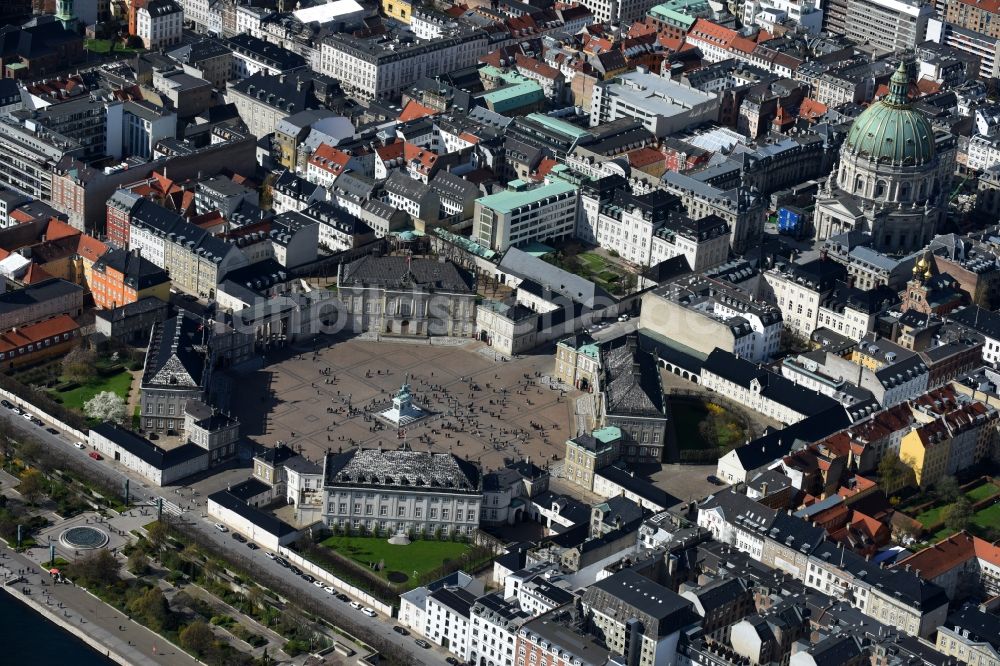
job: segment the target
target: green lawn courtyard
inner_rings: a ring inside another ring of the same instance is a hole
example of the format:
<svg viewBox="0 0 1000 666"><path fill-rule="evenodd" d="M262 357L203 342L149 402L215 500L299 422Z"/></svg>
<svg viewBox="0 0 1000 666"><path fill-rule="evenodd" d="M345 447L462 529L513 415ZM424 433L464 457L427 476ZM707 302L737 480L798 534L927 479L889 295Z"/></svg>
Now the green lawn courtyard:
<svg viewBox="0 0 1000 666"><path fill-rule="evenodd" d="M108 376L97 376L88 382L75 388L63 392L51 390L49 395L67 408L83 412L83 404L102 391L111 391L127 399L132 379L132 374L123 369L116 373Z"/></svg>
<svg viewBox="0 0 1000 666"><path fill-rule="evenodd" d="M455 560L471 549L470 544L448 541L426 540L415 540L408 545L392 545L385 538L375 537L331 536L320 543L335 551L342 556L352 560L365 567L382 562L385 566L377 573L383 578L393 583L402 582L389 575L394 572L402 573L411 580L442 565L445 560Z"/></svg>
<svg viewBox="0 0 1000 666"><path fill-rule="evenodd" d="M595 251L577 251L580 245L576 244L560 251L544 255L544 260L568 271L594 282L610 293L619 293L629 290L634 284L635 278L630 272Z"/></svg>
<svg viewBox="0 0 1000 666"><path fill-rule="evenodd" d="M1000 503L988 505L974 514L969 524L968 530L981 536L987 535L987 531L995 529L1000 525ZM940 524L943 519L944 512L951 505L939 503L917 515L909 514L926 529ZM1000 493L1000 486L991 482L984 482L964 492L964 496L973 504L990 498ZM950 536L950 530L943 526L927 539L928 544L935 543ZM906 514L906 508L899 509ZM922 499L926 495L917 495Z"/></svg>
<svg viewBox="0 0 1000 666"><path fill-rule="evenodd" d="M130 48L119 42L111 40L101 39L86 39L83 47L88 51L99 54L108 54L113 52L120 53L138 53L146 50L142 48Z"/></svg>

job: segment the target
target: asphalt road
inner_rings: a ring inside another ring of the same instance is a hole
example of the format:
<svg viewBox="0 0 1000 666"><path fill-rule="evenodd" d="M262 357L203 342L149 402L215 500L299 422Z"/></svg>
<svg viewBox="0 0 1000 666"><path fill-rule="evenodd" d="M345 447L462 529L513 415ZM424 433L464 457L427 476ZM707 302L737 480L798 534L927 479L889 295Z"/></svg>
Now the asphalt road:
<svg viewBox="0 0 1000 666"><path fill-rule="evenodd" d="M154 502L157 497L163 497L165 501L188 503L199 502L198 511L192 510L183 515L186 522L213 542L220 552L232 553L249 559L269 571L283 583L284 587L276 591L288 598L302 596L330 605L336 615L341 615L364 628L367 633L357 637L362 640L378 636L408 652L418 664L446 664L447 653L433 645L431 650L416 646L414 636L403 637L393 631L394 621L380 614L373 619L350 607L347 602L340 601L267 558L264 549L253 551L232 539L230 534L218 531L210 519L202 517L205 497L193 498L189 490L179 497L165 489L151 487L136 477L126 474L124 470L107 459L98 461L89 457L89 447L81 450L72 445L76 441L67 435L54 435L10 410L0 407L0 418L8 419L15 431L27 432L65 458L68 466L86 467L123 488L126 477L131 479L130 490L132 503ZM30 410L30 405L19 401L19 405Z"/></svg>

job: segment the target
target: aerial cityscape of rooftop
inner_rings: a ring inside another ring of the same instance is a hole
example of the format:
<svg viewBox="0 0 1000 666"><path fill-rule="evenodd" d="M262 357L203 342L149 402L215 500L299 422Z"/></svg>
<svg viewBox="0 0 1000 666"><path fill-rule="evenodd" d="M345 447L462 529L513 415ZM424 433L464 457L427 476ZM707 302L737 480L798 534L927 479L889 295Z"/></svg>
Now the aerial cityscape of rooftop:
<svg viewBox="0 0 1000 666"><path fill-rule="evenodd" d="M1000 0L0 0L0 634L11 662L188 666L337 666L1000 666Z"/></svg>

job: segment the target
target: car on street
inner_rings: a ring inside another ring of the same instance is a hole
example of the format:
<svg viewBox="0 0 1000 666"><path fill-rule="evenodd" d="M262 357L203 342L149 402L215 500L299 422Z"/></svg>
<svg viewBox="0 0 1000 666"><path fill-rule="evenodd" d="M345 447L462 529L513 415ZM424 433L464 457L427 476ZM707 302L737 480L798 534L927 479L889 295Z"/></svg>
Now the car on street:
<svg viewBox="0 0 1000 666"><path fill-rule="evenodd" d="M289 570L294 574L300 576L302 575L303 571L294 565L289 565Z"/></svg>
<svg viewBox="0 0 1000 666"><path fill-rule="evenodd" d="M92 451L87 455L93 459L98 461L102 460L102 456L96 451Z"/></svg>
<svg viewBox="0 0 1000 666"><path fill-rule="evenodd" d="M621 314L618 318L619 323L620 322L625 322L629 320L631 315L627 314Z"/></svg>
<svg viewBox="0 0 1000 666"><path fill-rule="evenodd" d="M461 662L457 659L454 657L450 656L445 659L446 663L452 666L460 666Z"/></svg>
<svg viewBox="0 0 1000 666"><path fill-rule="evenodd" d="M214 523L215 527L218 531L223 532L228 532L228 528L224 525L220 523Z"/></svg>
<svg viewBox="0 0 1000 666"><path fill-rule="evenodd" d="M44 422L40 419L36 417L32 416L29 420L34 424L38 426L43 426Z"/></svg>
<svg viewBox="0 0 1000 666"><path fill-rule="evenodd" d="M724 482L715 475L707 475L706 480L714 485L724 485Z"/></svg>
<svg viewBox="0 0 1000 666"><path fill-rule="evenodd" d="M30 413L23 411L22 410L21 415L24 419L31 421L33 417Z"/></svg>
<svg viewBox="0 0 1000 666"><path fill-rule="evenodd" d="M313 580L313 585L320 588L323 588L324 586L323 582L318 580Z"/></svg>
<svg viewBox="0 0 1000 666"><path fill-rule="evenodd" d="M16 414L22 415L25 413L23 409L22 410L19 406L15 406L14 405L13 410Z"/></svg>
<svg viewBox="0 0 1000 666"><path fill-rule="evenodd" d="M330 586L323 586L324 592L325 590L328 594L333 595L335 594L335 590Z"/></svg>
<svg viewBox="0 0 1000 666"><path fill-rule="evenodd" d="M422 639L416 639L415 642L418 646L425 649L429 649L431 647L430 644L426 641Z"/></svg>
<svg viewBox="0 0 1000 666"><path fill-rule="evenodd" d="M315 582L315 578L310 575L305 573L300 573L302 574L299 574L302 579L309 583L311 583Z"/></svg>
<svg viewBox="0 0 1000 666"><path fill-rule="evenodd" d="M356 601L351 601L349 605L356 610L359 610L363 608L362 604Z"/></svg>
<svg viewBox="0 0 1000 666"><path fill-rule="evenodd" d="M373 617L371 618L377 617L377 613L371 608L370 607L366 607L362 609L362 613L369 617Z"/></svg>
<svg viewBox="0 0 1000 666"><path fill-rule="evenodd" d="M47 432L54 435L58 435L61 433L56 429L51 427L47 427L48 428L45 428L46 432Z"/></svg>
<svg viewBox="0 0 1000 666"><path fill-rule="evenodd" d="M274 558L276 563L285 568L289 568L290 564L283 558L279 556Z"/></svg>
<svg viewBox="0 0 1000 666"><path fill-rule="evenodd" d="M236 541L242 543L246 543L247 539L240 534L235 532L232 533L232 538Z"/></svg>
<svg viewBox="0 0 1000 666"><path fill-rule="evenodd" d="M350 599L347 595L342 593L335 594L337 599L342 602L348 602L351 600Z"/></svg>
<svg viewBox="0 0 1000 666"><path fill-rule="evenodd" d="M266 552L265 555L268 559L272 560L276 560L276 555L272 552Z"/></svg>
<svg viewBox="0 0 1000 666"><path fill-rule="evenodd" d="M409 631L403 627L398 625L397 625L393 627L393 631L403 636L407 636L409 635Z"/></svg>
<svg viewBox="0 0 1000 666"><path fill-rule="evenodd" d="M85 445L81 442L74 442L74 447L80 450L84 450L85 449Z"/></svg>
<svg viewBox="0 0 1000 666"><path fill-rule="evenodd" d="M0 400L0 405L8 409L14 410L15 406L14 404L5 399L4 400Z"/></svg>
<svg viewBox="0 0 1000 666"><path fill-rule="evenodd" d="M247 547L251 550L256 550L260 548L258 547L256 543L252 542L247 542Z"/></svg>

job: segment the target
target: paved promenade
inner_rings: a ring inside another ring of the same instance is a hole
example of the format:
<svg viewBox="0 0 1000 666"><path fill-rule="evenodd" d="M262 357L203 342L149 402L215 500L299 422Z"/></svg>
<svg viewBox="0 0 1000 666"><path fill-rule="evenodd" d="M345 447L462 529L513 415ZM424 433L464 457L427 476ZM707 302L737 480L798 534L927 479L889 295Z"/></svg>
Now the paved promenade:
<svg viewBox="0 0 1000 666"><path fill-rule="evenodd" d="M118 663L131 666L156 664L168 666L197 666L199 662L159 636L125 617L117 610L101 601L83 589L71 584L54 584L46 569L36 562L0 545L0 576L4 582L5 591L26 602L49 619L76 635L94 648Z"/></svg>

